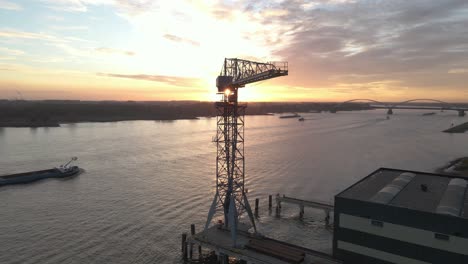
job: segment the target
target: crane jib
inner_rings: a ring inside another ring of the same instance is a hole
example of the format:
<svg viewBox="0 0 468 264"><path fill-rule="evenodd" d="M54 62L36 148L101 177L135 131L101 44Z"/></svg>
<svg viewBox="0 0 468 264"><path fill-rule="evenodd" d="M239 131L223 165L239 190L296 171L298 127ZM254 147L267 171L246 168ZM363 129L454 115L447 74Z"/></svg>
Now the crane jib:
<svg viewBox="0 0 468 264"><path fill-rule="evenodd" d="M221 71L221 73L216 80L216 85L218 89L218 92L223 92L227 89L233 89L245 86L247 84L282 76L288 75L288 62L274 62L262 63L238 59L225 59L225 62Z"/></svg>

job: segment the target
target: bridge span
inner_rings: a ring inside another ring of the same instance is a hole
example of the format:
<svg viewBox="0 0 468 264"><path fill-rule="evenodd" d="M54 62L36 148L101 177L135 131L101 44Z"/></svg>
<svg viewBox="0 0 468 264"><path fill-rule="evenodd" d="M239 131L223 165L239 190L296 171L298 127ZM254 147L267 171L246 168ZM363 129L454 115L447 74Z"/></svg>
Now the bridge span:
<svg viewBox="0 0 468 264"><path fill-rule="evenodd" d="M376 105L371 105L372 108L384 109L388 109L387 114L392 115L394 109L399 109L422 110L445 110L454 111L458 112L458 116L465 116L465 112L468 111L468 108L464 107L459 107L450 103L435 99L413 99L395 103L387 103L371 99L352 99L336 104L335 107L330 112L335 113L342 109L347 104L358 102L367 102L376 103ZM415 102L421 102L419 101L437 103L440 105L438 106L418 106L411 103Z"/></svg>

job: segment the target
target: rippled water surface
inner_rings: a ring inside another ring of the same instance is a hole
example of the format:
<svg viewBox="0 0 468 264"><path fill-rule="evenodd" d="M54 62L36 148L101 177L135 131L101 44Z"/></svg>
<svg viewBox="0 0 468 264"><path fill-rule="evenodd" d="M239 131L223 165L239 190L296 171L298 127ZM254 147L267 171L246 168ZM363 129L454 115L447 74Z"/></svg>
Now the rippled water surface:
<svg viewBox="0 0 468 264"><path fill-rule="evenodd" d="M204 221L213 195L215 179L215 146L211 139L215 133L215 119L200 119L169 122L137 121L127 122L66 124L59 128L0 128L0 174L51 168L75 155L79 157L79 164L86 171L77 177L62 179L50 179L26 185L0 187L0 263L179 263L180 234L188 230L192 222L200 229ZM432 116L422 116L421 112L400 110L388 121L384 111L377 111L306 114L304 123L293 119L280 119L276 116L247 116L246 121L246 183L250 200L261 198L259 228L263 234L330 253L331 233L323 227L323 212L307 209L304 220L298 219L298 208L285 204L281 219L268 215L267 195L280 193L306 199L316 199L332 203L334 194L380 167L390 167L416 170L431 171L455 158L468 155L468 134L448 134L439 132L455 124L468 121L452 112L438 113Z"/></svg>

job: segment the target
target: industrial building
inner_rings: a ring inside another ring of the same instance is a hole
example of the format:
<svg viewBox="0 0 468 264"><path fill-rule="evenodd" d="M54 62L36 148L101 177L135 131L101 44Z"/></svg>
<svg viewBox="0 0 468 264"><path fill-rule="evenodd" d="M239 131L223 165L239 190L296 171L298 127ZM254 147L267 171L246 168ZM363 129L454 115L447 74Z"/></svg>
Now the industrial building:
<svg viewBox="0 0 468 264"><path fill-rule="evenodd" d="M468 198L467 189L468 179L450 176L420 172L381 168L335 196L333 251L334 257L346 263L371 263L375 264L384 263L406 263L415 264L446 263L455 264L468 263Z"/></svg>

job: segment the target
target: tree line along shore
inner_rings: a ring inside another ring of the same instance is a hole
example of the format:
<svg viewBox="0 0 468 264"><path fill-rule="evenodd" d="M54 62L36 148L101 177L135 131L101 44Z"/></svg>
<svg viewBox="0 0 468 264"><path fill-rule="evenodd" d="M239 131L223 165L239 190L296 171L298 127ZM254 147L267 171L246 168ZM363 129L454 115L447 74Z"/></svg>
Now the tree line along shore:
<svg viewBox="0 0 468 264"><path fill-rule="evenodd" d="M62 123L89 122L105 122L135 120L164 120L195 119L199 117L208 117L215 116L216 112L213 102L183 101L153 102L147 102L87 101L17 101L0 101L0 127L49 127L58 126ZM278 103L270 102L262 103L254 102L247 105L246 115L263 115L273 113L301 112L320 111L329 111L337 104L333 103ZM343 106L339 111L354 110L366 110L371 109L370 104L356 103Z"/></svg>

